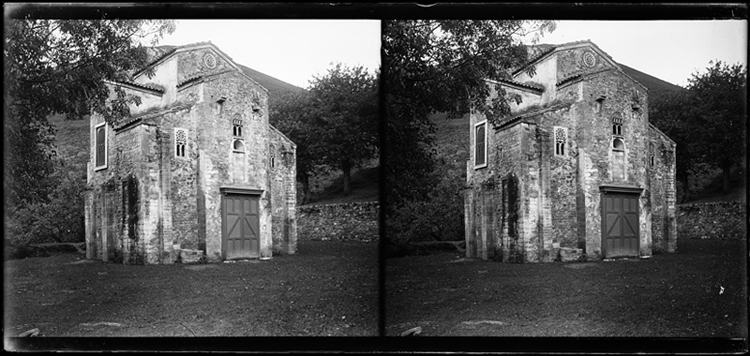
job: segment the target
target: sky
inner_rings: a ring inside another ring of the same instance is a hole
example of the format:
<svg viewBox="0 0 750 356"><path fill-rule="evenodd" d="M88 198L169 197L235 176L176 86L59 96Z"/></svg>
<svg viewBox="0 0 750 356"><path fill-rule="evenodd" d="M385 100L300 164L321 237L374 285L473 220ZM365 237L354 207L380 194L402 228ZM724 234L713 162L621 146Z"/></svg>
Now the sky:
<svg viewBox="0 0 750 356"><path fill-rule="evenodd" d="M376 20L177 20L176 31L162 40L159 44L180 45L210 40L236 62L300 87L307 88L314 77L324 75L333 63L340 62L348 66L365 66L372 74L380 65L380 21ZM720 60L726 63L747 65L747 21L719 20L715 21L558 21L556 31L541 38L541 43L558 44L589 39L606 52L616 61L676 85L686 86L692 74L705 71L711 60Z"/></svg>
<svg viewBox="0 0 750 356"><path fill-rule="evenodd" d="M539 43L559 44L583 40L590 40L612 57L615 61L676 85L686 86L693 73L705 73L710 61L717 59L729 64L741 64L747 67L747 21L719 20L715 21L559 21L555 31L542 37Z"/></svg>
<svg viewBox="0 0 750 356"><path fill-rule="evenodd" d="M160 41L159 45L182 45L209 40L238 63L302 88L308 88L310 80L317 76L324 76L335 63L341 63L349 67L360 66L366 67L371 74L380 66L380 21L374 20L176 20L176 31Z"/></svg>

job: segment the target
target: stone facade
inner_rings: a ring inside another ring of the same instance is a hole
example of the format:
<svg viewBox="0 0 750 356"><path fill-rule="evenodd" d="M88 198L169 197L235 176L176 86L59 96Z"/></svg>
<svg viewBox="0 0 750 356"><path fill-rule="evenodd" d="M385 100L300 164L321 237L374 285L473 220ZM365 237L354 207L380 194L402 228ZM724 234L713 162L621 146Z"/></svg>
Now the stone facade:
<svg viewBox="0 0 750 356"><path fill-rule="evenodd" d="M315 205L297 206L298 222L298 235L300 240L332 240L370 242L379 240L379 202L356 202L350 203Z"/></svg>
<svg viewBox="0 0 750 356"><path fill-rule="evenodd" d="M109 82L111 89L119 87L127 93L141 97L141 105L130 107L130 116L114 123L107 123L98 115L91 115L91 144L86 201L86 238L88 258L138 264L208 261L220 261L226 258L228 231L233 231L227 222L227 211L232 212L233 206L224 206L227 196L243 196L248 205L243 214L249 221L243 231L253 233L251 257L270 257L275 253L294 253L296 249L296 231L295 144L268 123L268 91L245 75L229 57L210 43L199 43L176 48L152 62L153 76L148 76L145 70L135 73L131 82ZM104 148L100 136L103 129L106 137ZM248 208L257 201L257 211Z"/></svg>
<svg viewBox="0 0 750 356"><path fill-rule="evenodd" d="M616 248L625 255L647 257L655 250L673 252L676 248L675 191L675 143L648 122L648 89L623 72L616 62L590 41L581 41L553 47L514 72L512 80L497 82L506 93L517 94L523 99L521 103L512 103L510 116L493 125L479 112L470 114L470 158L467 164L467 185L465 204L467 256L513 262L546 262L571 259L575 256L592 260L614 257ZM525 69L535 65L533 77ZM612 231L622 231L622 239Z"/></svg>

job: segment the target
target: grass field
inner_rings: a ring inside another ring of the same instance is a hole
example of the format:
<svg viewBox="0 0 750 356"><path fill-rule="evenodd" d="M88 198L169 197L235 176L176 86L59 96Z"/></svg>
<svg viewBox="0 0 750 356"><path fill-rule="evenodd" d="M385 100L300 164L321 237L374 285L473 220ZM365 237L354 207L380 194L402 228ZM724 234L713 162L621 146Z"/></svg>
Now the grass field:
<svg viewBox="0 0 750 356"><path fill-rule="evenodd" d="M390 259L386 260L386 335L398 335L403 331L420 326L423 330L422 336L620 337L747 337L747 286L745 240L695 240L685 239L680 241L678 253L653 256L649 259L618 260L610 262L533 264L511 264L464 259L462 254L454 252Z"/></svg>
<svg viewBox="0 0 750 356"><path fill-rule="evenodd" d="M375 336L378 331L378 244L329 241L300 241L297 255L275 257L268 261L183 265L154 265L138 266L114 264L82 259L81 255L67 253L51 257L5 261L4 316L4 335L8 337L37 327L44 336L80 337L85 336Z"/></svg>

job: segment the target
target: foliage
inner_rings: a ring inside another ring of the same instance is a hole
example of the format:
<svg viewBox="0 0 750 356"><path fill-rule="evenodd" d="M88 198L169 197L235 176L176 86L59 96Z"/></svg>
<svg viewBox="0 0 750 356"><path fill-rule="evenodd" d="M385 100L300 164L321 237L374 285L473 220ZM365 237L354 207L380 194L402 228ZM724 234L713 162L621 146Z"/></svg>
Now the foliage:
<svg viewBox="0 0 750 356"><path fill-rule="evenodd" d="M150 38L153 45L165 34L174 31L174 21L130 20L75 20L29 19L8 19L5 23L4 71L5 87L5 141L6 147L4 185L7 205L29 204L45 202L51 185L47 178L51 173L55 151L52 144L54 132L46 118L51 114L62 113L73 119L79 119L93 111L101 114L110 122L128 113L127 105L140 103L136 97L128 96L120 89L111 94L103 80L126 80L126 72L142 67L146 61L146 51L139 41Z"/></svg>
<svg viewBox="0 0 750 356"><path fill-rule="evenodd" d="M694 97L691 103L695 110L697 123L701 133L695 143L695 149L723 170L725 192L729 190L729 175L732 167L744 161L745 143L745 132L747 124L747 72L745 67L740 64L729 65L718 61L711 61L705 73L694 73L690 79L688 88Z"/></svg>
<svg viewBox="0 0 750 356"><path fill-rule="evenodd" d="M84 238L84 203L82 193L86 185L85 172L75 171L62 166L62 162L56 159L54 173L49 179L54 187L47 201L32 202L14 210L6 221L6 232L14 244L21 245L32 243L63 242L82 242Z"/></svg>
<svg viewBox="0 0 750 356"><path fill-rule="evenodd" d="M738 64L730 66L718 61L712 61L705 73L695 73L689 80L688 90L655 93L651 95L649 107L649 120L677 143L677 178L682 184L682 202L691 199L690 182L708 168L714 167L722 170L724 189L726 193L729 189L729 176L731 169L743 161L745 149L746 109L746 69Z"/></svg>
<svg viewBox="0 0 750 356"><path fill-rule="evenodd" d="M288 91L274 99L274 105L269 108L269 115L271 124L282 132L297 145L296 154L296 162L297 180L302 183L303 191L302 205L310 201L310 179L321 172L321 157L319 153L321 144L317 132L318 128L315 124L311 110L312 104L312 98L308 91L294 92Z"/></svg>
<svg viewBox="0 0 750 356"><path fill-rule="evenodd" d="M696 144L700 139L701 131L694 117L694 111L692 93L686 91L668 91L655 93L650 97L649 110L649 121L657 127L676 143L676 171L677 179L681 184L681 201L689 200L691 195L689 179L697 165L706 160L697 152Z"/></svg>
<svg viewBox="0 0 750 356"><path fill-rule="evenodd" d="M321 141L320 150L322 162L330 167L340 168L343 173L344 195L350 194L351 170L366 160L378 156L378 121L379 117L378 86L378 75L369 74L365 68L361 66L350 68L338 63L323 76L316 76L311 82L310 91L315 122L317 139Z"/></svg>
<svg viewBox="0 0 750 356"><path fill-rule="evenodd" d="M496 123L510 112L509 100L521 100L504 92L501 87L485 80L509 79L511 71L527 61L527 48L522 42L522 37L532 33L542 35L555 29L555 23L551 21L459 20L387 20L383 26L383 90L385 110L384 150L387 209L388 223L398 225L400 221L408 222L408 216L415 217L428 207L437 208L438 203L432 198L441 196L435 189L441 182L440 176L432 173L435 169L434 127L427 117L434 112L448 112L449 117L459 117L470 109L483 113L491 122ZM437 216L433 211L423 211L435 219L449 220L451 216ZM498 94L497 99L490 101L486 100L493 90ZM452 199L454 204L462 204L462 199ZM456 205L451 211L460 211Z"/></svg>

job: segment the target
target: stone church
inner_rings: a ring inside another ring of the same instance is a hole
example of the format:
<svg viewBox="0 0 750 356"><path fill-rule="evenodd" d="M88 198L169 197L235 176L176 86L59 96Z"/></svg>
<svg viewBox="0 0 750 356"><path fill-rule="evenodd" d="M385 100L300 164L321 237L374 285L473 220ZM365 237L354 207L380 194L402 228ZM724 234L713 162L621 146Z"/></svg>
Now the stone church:
<svg viewBox="0 0 750 356"><path fill-rule="evenodd" d="M295 144L269 124L268 91L244 73L233 60L210 42L175 47L158 55L146 68L134 73L129 81L107 83L111 90L118 86L127 93L140 97L141 104L130 108L130 115L116 123L106 123L100 115L90 117L90 147L85 204L87 258L135 264L164 264L180 262L215 261L258 258L267 259L278 253L293 254L296 249L296 229Z"/></svg>
<svg viewBox="0 0 750 356"><path fill-rule="evenodd" d="M648 258L655 252L672 252L676 251L675 186L675 143L649 122L649 90L627 73L635 70L619 64L589 40L552 46L546 44L529 62L512 73L512 79L497 82L507 94L519 94L523 102L511 104L511 115L494 124L477 112L470 113L470 158L467 164L467 187L465 195L466 256L512 262L534 262L569 261L583 258L590 260L630 257ZM526 69L533 65L536 72L530 76Z"/></svg>

